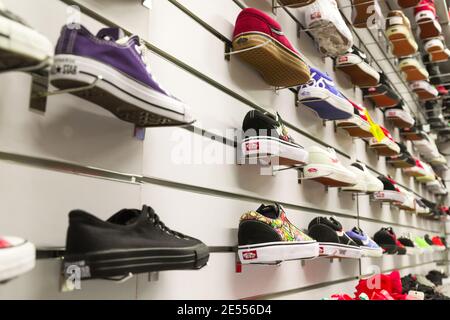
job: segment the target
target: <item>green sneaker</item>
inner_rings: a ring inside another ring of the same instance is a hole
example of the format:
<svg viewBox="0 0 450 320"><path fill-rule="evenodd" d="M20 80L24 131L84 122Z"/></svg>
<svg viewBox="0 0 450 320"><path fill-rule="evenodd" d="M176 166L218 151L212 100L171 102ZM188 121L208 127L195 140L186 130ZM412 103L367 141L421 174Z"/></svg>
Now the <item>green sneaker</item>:
<svg viewBox="0 0 450 320"><path fill-rule="evenodd" d="M423 237L416 237L414 240L416 246L423 252L429 252L433 250L433 248L427 243Z"/></svg>

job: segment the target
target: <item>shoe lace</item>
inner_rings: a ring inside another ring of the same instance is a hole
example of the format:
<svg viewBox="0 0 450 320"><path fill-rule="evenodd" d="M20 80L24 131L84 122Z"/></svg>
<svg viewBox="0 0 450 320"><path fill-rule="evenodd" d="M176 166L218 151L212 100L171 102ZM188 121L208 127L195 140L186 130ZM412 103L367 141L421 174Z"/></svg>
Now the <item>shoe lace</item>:
<svg viewBox="0 0 450 320"><path fill-rule="evenodd" d="M153 209L147 206L144 206L142 210L143 213L147 215L149 219L153 224L155 226L159 228L163 231L178 238L182 239L186 239L189 238L185 235L179 232L173 230L168 227L161 221L159 216L155 213Z"/></svg>

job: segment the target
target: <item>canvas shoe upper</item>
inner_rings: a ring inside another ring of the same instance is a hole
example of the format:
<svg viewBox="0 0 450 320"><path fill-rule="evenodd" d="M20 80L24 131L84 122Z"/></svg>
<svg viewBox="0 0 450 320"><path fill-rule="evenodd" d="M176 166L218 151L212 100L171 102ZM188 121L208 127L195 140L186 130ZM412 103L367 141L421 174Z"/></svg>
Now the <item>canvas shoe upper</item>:
<svg viewBox="0 0 450 320"><path fill-rule="evenodd" d="M342 224L333 217L315 217L310 223L308 227L308 235L319 242L320 254L322 256L344 257L349 258L360 258L362 253L360 248L343 230Z"/></svg>
<svg viewBox="0 0 450 320"><path fill-rule="evenodd" d="M442 31L442 27L440 26L436 12L436 9L434 4L434 0L421 0L419 4L414 8L415 19L418 25L418 34L421 39L427 39L432 37L436 37L440 35Z"/></svg>
<svg viewBox="0 0 450 320"><path fill-rule="evenodd" d="M21 238L8 236L0 236L0 284L8 281L16 277L33 269L35 265L36 248L33 244Z"/></svg>
<svg viewBox="0 0 450 320"><path fill-rule="evenodd" d="M348 119L336 121L336 126L345 130L349 133L349 135L353 137L366 138L371 138L373 135L370 130L370 125L367 118L366 113L367 112L366 108L350 100L349 101L353 106L354 113L352 117Z"/></svg>
<svg viewBox="0 0 450 320"><path fill-rule="evenodd" d="M303 232L289 221L282 206L277 203L273 205L266 205L262 204L256 211L250 211L242 215L240 219L238 234L238 244L239 242L238 254L242 263L273 263L288 260L316 258L319 254L319 248L317 242Z"/></svg>
<svg viewBox="0 0 450 320"><path fill-rule="evenodd" d="M406 249L403 244L399 242L394 232L392 227L384 227L374 234L374 240L379 246L383 248L384 253L389 254L397 254L402 255L406 254Z"/></svg>
<svg viewBox="0 0 450 320"><path fill-rule="evenodd" d="M380 80L378 85L373 87L363 89L364 98L368 98L374 103L376 107L383 108L388 108L397 106L401 100L397 93L395 92L389 84L387 78L384 73L380 73Z"/></svg>
<svg viewBox="0 0 450 320"><path fill-rule="evenodd" d="M244 138L241 144L241 151L244 158L258 158L267 160L273 163L277 161L281 165L300 165L306 163L308 156L307 151L300 145L296 143L288 133L287 129L278 113L274 116L268 113L264 113L257 110L251 110L245 116L242 127Z"/></svg>
<svg viewBox="0 0 450 320"><path fill-rule="evenodd" d="M395 126L399 128L405 128L411 127L414 125L415 121L410 112L405 109L403 103L400 103L399 105L393 108L391 108L385 111L385 115L388 120L391 120L394 125Z"/></svg>
<svg viewBox="0 0 450 320"><path fill-rule="evenodd" d="M330 148L326 149L316 146L307 147L309 154L308 164L303 168L303 172L305 179L311 179L328 186L337 187L342 187L355 185L358 181L354 173L341 164L335 153L334 149Z"/></svg>
<svg viewBox="0 0 450 320"><path fill-rule="evenodd" d="M432 239L433 246L434 246L437 251L442 251L446 249L446 248L444 244L439 236L434 236Z"/></svg>
<svg viewBox="0 0 450 320"><path fill-rule="evenodd" d="M326 74L315 68L311 67L311 78L309 82L303 85L298 88L298 98L300 102L314 112L321 118L327 120L332 120L347 119L351 117L353 113L353 106L342 94L335 85L333 79Z"/></svg>
<svg viewBox="0 0 450 320"><path fill-rule="evenodd" d="M354 85L361 87L371 87L375 86L379 83L380 77L380 73L370 66L365 53L360 50L354 45L346 54L338 56L336 59L336 67L341 70L347 74Z"/></svg>
<svg viewBox="0 0 450 320"><path fill-rule="evenodd" d="M346 235L352 239L357 245L359 245L362 250L362 255L370 257L378 257L382 256L383 252L382 248L373 240L369 236L363 232L363 230L355 226L352 230L346 232Z"/></svg>
<svg viewBox="0 0 450 320"><path fill-rule="evenodd" d="M335 57L341 54L345 54L353 45L353 38L350 30L345 23L338 8L336 0L316 0L313 4L307 7L304 12L305 16L306 25L318 43L319 48L322 53L330 56Z"/></svg>
<svg viewBox="0 0 450 320"><path fill-rule="evenodd" d="M383 190L383 183L376 177L372 175L364 164L360 162L354 162L348 169L353 172L356 176L358 181L356 185L348 187L343 187L342 190L345 191L349 191L364 192L371 193L381 191Z"/></svg>
<svg viewBox="0 0 450 320"><path fill-rule="evenodd" d="M401 193L405 195L405 201L400 203L395 203L399 208L400 209L407 211L415 211L416 209L416 199L415 195L411 192L399 186L397 186Z"/></svg>
<svg viewBox="0 0 450 320"><path fill-rule="evenodd" d="M417 52L418 46L415 40L411 29L411 25L409 20L402 11L398 10L394 10L389 12L386 21L386 34L390 42L392 48L392 52L395 56L399 57L403 57L412 55Z"/></svg>
<svg viewBox="0 0 450 320"><path fill-rule="evenodd" d="M293 87L307 82L310 78L310 73L309 68L299 53L293 46L284 34L280 24L265 13L254 8L245 8L239 14L236 20L232 41L233 51L245 62L257 70L268 84L277 87Z"/></svg>
<svg viewBox="0 0 450 320"><path fill-rule="evenodd" d="M389 131L385 128L381 126L380 127L384 133L384 137L379 141L374 137L369 140L369 147L375 150L379 155L384 156L389 156L398 155L400 152L400 148L396 142L394 140Z"/></svg>

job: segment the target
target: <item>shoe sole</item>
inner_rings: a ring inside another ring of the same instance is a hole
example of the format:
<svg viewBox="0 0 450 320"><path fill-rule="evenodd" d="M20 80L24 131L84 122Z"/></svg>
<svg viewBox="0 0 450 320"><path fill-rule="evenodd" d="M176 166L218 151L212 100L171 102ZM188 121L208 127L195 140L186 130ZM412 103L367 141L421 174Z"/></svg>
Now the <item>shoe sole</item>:
<svg viewBox="0 0 450 320"><path fill-rule="evenodd" d="M207 263L209 259L209 252L207 246L200 245L195 247L174 249L164 248L153 248L131 249L105 251L76 255L68 255L64 257L64 275L69 278L75 268L80 268L80 279L108 278L132 274L171 270L190 270L203 268Z"/></svg>
<svg viewBox="0 0 450 320"><path fill-rule="evenodd" d="M35 261L36 251L35 246L29 242L25 242L24 244L10 248L0 250L0 283L4 283L25 273L33 269L35 265Z"/></svg>
<svg viewBox="0 0 450 320"><path fill-rule="evenodd" d="M418 141L423 140L423 137L421 135L414 133L402 133L399 135L401 135L403 139L413 141Z"/></svg>
<svg viewBox="0 0 450 320"><path fill-rule="evenodd" d="M247 159L258 158L262 158L270 160L271 163L273 163L272 159L275 157L278 158L278 164L290 166L299 165L303 165L307 162L308 156L308 152L305 150L288 142L276 138L268 137L252 137L243 140L241 146L242 155Z"/></svg>
<svg viewBox="0 0 450 320"><path fill-rule="evenodd" d="M378 201L396 203L402 203L406 200L406 196L403 194L399 192L390 190L382 190L384 191L374 192L373 195L373 200Z"/></svg>
<svg viewBox="0 0 450 320"><path fill-rule="evenodd" d="M277 242L263 243L251 245L242 245L238 247L238 255L242 264L273 264L285 261L305 259L312 259L319 256L319 245L316 241L294 242Z"/></svg>
<svg viewBox="0 0 450 320"><path fill-rule="evenodd" d="M51 43L42 35L32 29L22 25L5 17L0 16L0 72L28 68L40 65L41 64L46 61L50 64L53 50Z"/></svg>
<svg viewBox="0 0 450 320"><path fill-rule="evenodd" d="M368 21L374 14L374 12L370 11L369 10L370 7L374 7L374 5L375 1L361 0L353 0L353 8L355 16L354 15L353 22L353 26L357 28L368 28Z"/></svg>
<svg viewBox="0 0 450 320"><path fill-rule="evenodd" d="M320 51L325 54L332 56L336 56L344 54L347 52L351 45L350 39L347 39L331 21L325 20L317 20L310 23L309 27L308 27L316 40L319 46Z"/></svg>
<svg viewBox="0 0 450 320"><path fill-rule="evenodd" d="M416 166L414 165L402 160L387 160L387 162L393 166L393 167L402 169L405 168L410 168Z"/></svg>
<svg viewBox="0 0 450 320"><path fill-rule="evenodd" d="M382 156L386 156L386 157L390 156L394 156L399 154L399 150L395 150L383 143L381 143L375 140L375 138L371 138L369 142L369 148L372 149L377 152L378 155Z"/></svg>
<svg viewBox="0 0 450 320"><path fill-rule="evenodd" d="M350 77L352 84L364 88L376 86L379 82L379 74L366 63L360 59L360 61L356 63L352 64L351 62L340 62L340 59L349 58L348 56L344 56L337 59L336 66L337 68L345 73Z"/></svg>
<svg viewBox="0 0 450 320"><path fill-rule="evenodd" d="M420 69L413 65L409 65L400 63L399 66L401 70L405 75L405 80L409 82L416 81L427 80L428 78Z"/></svg>
<svg viewBox="0 0 450 320"><path fill-rule="evenodd" d="M398 5L403 8L407 8L416 6L420 1L416 0L398 0Z"/></svg>
<svg viewBox="0 0 450 320"><path fill-rule="evenodd" d="M334 95L327 90L328 89L313 87L307 87L299 89L298 98L299 102L312 111L320 118L326 120L338 120L347 119L351 117L353 113L353 106L347 100Z"/></svg>
<svg viewBox="0 0 450 320"><path fill-rule="evenodd" d="M428 47L426 51L429 53L431 62L443 62L448 60L449 58L448 54L444 51L446 50L439 46L430 46L432 47Z"/></svg>
<svg viewBox="0 0 450 320"><path fill-rule="evenodd" d="M366 97L372 100L376 107L381 108L388 108L397 106L399 102L399 100L390 97L387 91L382 92L384 93L367 93Z"/></svg>
<svg viewBox="0 0 450 320"><path fill-rule="evenodd" d="M333 243L327 242L319 242L319 248L320 256L325 257L347 258L356 259L360 259L362 255L362 251L359 247L347 245Z"/></svg>
<svg viewBox="0 0 450 320"><path fill-rule="evenodd" d="M258 71L266 82L270 85L278 87L294 87L305 83L310 80L310 73L309 68L303 60L289 49L275 39L263 33L246 33L237 36L232 43L233 51L248 50L237 54L241 59Z"/></svg>
<svg viewBox="0 0 450 320"><path fill-rule="evenodd" d="M132 123L141 127L166 126L178 126L190 124L194 122L189 114L187 106L181 102L167 96L141 84L110 66L92 59L71 55L57 55L54 60L54 64L51 69L50 76L50 83L58 89L68 89L89 86L95 82L98 76L102 76L102 80L98 81L93 87L72 94L91 102L109 111L121 120Z"/></svg>
<svg viewBox="0 0 450 320"><path fill-rule="evenodd" d="M419 38L422 39L426 39L430 38L437 37L441 34L442 30L439 26L439 24L435 19L432 13L427 11L425 11L417 14L416 13L415 19L417 23L419 31Z"/></svg>
<svg viewBox="0 0 450 320"><path fill-rule="evenodd" d="M304 178L308 180L313 180L327 186L334 187L346 187L355 185L357 182L353 177L344 172L341 172L335 167L323 164L309 164L304 167Z"/></svg>
<svg viewBox="0 0 450 320"><path fill-rule="evenodd" d="M349 135L353 137L366 138L370 138L374 135L370 132L370 125L356 116L352 118L347 120L341 120L336 122L337 129L338 128L340 128L348 132Z"/></svg>
<svg viewBox="0 0 450 320"><path fill-rule="evenodd" d="M399 25L400 26L395 26L388 28L387 32L387 36L390 41L392 48L392 54L398 57L403 57L411 55L417 52L418 47L414 40L411 37L409 31L405 26Z"/></svg>
<svg viewBox="0 0 450 320"><path fill-rule="evenodd" d="M417 90L413 90L416 94L417 95L419 100L423 101L435 99L436 97L436 96L426 90L420 89L415 89Z"/></svg>

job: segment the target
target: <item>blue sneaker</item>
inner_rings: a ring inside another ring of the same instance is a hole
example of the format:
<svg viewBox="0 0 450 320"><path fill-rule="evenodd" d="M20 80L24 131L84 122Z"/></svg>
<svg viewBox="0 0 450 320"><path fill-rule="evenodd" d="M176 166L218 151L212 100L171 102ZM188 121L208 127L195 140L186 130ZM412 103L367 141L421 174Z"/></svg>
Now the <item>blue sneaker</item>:
<svg viewBox="0 0 450 320"><path fill-rule="evenodd" d="M369 257L380 257L384 254L382 248L369 237L358 227L354 227L351 231L347 231L346 234L349 237L356 243L359 245L362 251L362 256Z"/></svg>
<svg viewBox="0 0 450 320"><path fill-rule="evenodd" d="M299 87L298 92L298 100L304 105L312 110L321 118L325 120L338 120L351 118L353 115L353 106L339 91L336 87L332 79L328 75L323 73L316 69L311 67L311 80L306 84Z"/></svg>

